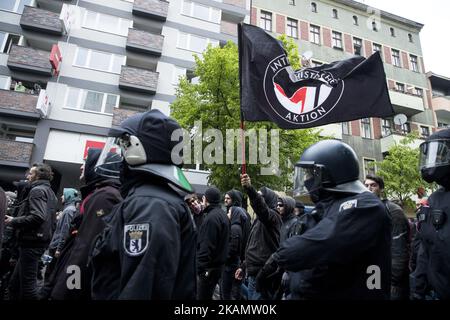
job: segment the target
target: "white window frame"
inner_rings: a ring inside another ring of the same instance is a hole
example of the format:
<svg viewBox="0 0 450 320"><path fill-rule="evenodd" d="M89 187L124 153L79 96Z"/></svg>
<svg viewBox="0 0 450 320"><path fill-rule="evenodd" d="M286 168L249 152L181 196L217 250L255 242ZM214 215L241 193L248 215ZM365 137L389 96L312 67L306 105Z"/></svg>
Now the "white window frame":
<svg viewBox="0 0 450 320"><path fill-rule="evenodd" d="M418 126L420 127L420 136L424 138L426 138L430 136L432 132L431 128L428 126L422 125ZM423 128L427 128L428 130L428 135L423 135L423 131L422 130Z"/></svg>
<svg viewBox="0 0 450 320"><path fill-rule="evenodd" d="M381 128L381 133L382 137L385 137L391 135L393 132L392 121L389 119L384 119L382 118L380 122ZM389 125L389 127L385 126L384 123L386 121L387 121ZM387 128L389 131L390 132L386 132Z"/></svg>
<svg viewBox="0 0 450 320"><path fill-rule="evenodd" d="M116 101L116 105L112 108L118 108L119 106L120 96L115 94L106 93L92 90L88 90L75 87L70 87L68 86L66 90L64 101L64 109L74 110L98 114L108 115L112 115L112 113L106 113L105 111L106 103L108 95L115 96L117 97ZM101 109L101 111L99 111L87 110L83 108L82 101L83 96L86 96L88 92L91 92L103 94L102 104ZM75 89L79 91L76 104L76 107L68 107L67 104L70 89Z"/></svg>
<svg viewBox="0 0 450 320"><path fill-rule="evenodd" d="M214 47L219 45L220 44L218 40L208 38L183 32L178 32L177 43L177 48L181 49L198 53L202 53L207 47L210 43ZM196 37L206 39L206 44L205 49L204 47L202 51L193 50L191 47L191 37ZM181 34L183 34L187 36L186 43L187 47L186 48L181 46L180 43L180 38Z"/></svg>
<svg viewBox="0 0 450 320"><path fill-rule="evenodd" d="M358 26L359 24L359 20L358 16L354 15L352 16L353 24L353 25Z"/></svg>
<svg viewBox="0 0 450 320"><path fill-rule="evenodd" d="M18 12L19 7L21 0L15 0L15 4L13 10L9 10L1 8L0 7L0 11L4 11L17 13L22 14L22 12ZM25 3L24 6L26 5L30 5L32 4L32 0L28 0L28 3Z"/></svg>
<svg viewBox="0 0 450 320"><path fill-rule="evenodd" d="M349 121L345 121L347 122L342 122L341 124L341 128L342 134L347 135L351 135L351 125ZM346 127L347 132L345 132L344 127Z"/></svg>
<svg viewBox="0 0 450 320"><path fill-rule="evenodd" d="M316 25L310 24L309 29L309 34L310 42L311 42L315 44L321 45L321 27ZM314 32L313 33L313 28L315 32L316 31L318 30L318 33ZM317 39L315 38L318 38L318 42L316 42Z"/></svg>
<svg viewBox="0 0 450 320"><path fill-rule="evenodd" d="M360 120L361 133L361 137L364 138L369 139L373 139L372 124L372 119L370 118L364 118ZM366 131L364 126L368 124L369 126L369 137L366 136ZM369 123L363 122L363 119L369 119Z"/></svg>
<svg viewBox="0 0 450 320"><path fill-rule="evenodd" d="M221 22L221 18L222 12L220 9L213 7L205 5L188 0L183 0L182 5L180 9L180 14L186 16L187 16L204 21L207 21L216 24L220 24ZM208 19L204 19L199 17L195 15L197 11L197 10L196 6L200 6L208 8ZM215 10L219 12L218 13L217 17L218 17L217 21L214 21L213 17L213 13ZM184 11L185 8L188 9L186 13Z"/></svg>
<svg viewBox="0 0 450 320"><path fill-rule="evenodd" d="M334 48L343 49L343 40L342 33L337 31L332 31L332 47ZM336 35L340 36L337 38L334 36ZM340 45L337 44L341 43L340 44Z"/></svg>
<svg viewBox="0 0 450 320"><path fill-rule="evenodd" d="M373 53L380 52L381 57L382 55L382 45L378 43L373 43L372 46L372 51ZM375 50L375 47L379 47L380 50Z"/></svg>
<svg viewBox="0 0 450 320"><path fill-rule="evenodd" d="M414 95L415 95L422 98L423 96L423 89L418 87L414 87Z"/></svg>
<svg viewBox="0 0 450 320"><path fill-rule="evenodd" d="M77 47L76 52L74 56L73 64L71 65L78 67L90 69L99 71L112 73L116 74L120 74L121 72L122 71L117 72L113 71L113 67L114 63L116 57L122 57L124 62L120 65L122 66L126 64L126 56L119 55L107 52L79 47ZM109 55L110 57L109 65L108 70L105 70L100 68L96 68L92 66L90 66L91 60L92 52L97 52L103 54ZM88 51L85 65L79 65L77 64L77 60L80 49L86 50Z"/></svg>
<svg viewBox="0 0 450 320"><path fill-rule="evenodd" d="M259 27L267 31L272 32L273 26L273 13L265 10L260 10L260 16L259 23ZM268 29L266 28L267 24L268 23L269 23L270 29ZM270 17L270 19L266 18L269 17ZM263 23L264 20L264 25Z"/></svg>
<svg viewBox="0 0 450 320"><path fill-rule="evenodd" d="M400 52L400 51L395 49L391 49L392 59L392 64L397 67L401 67ZM398 56L394 55L394 53L398 53Z"/></svg>
<svg viewBox="0 0 450 320"><path fill-rule="evenodd" d="M360 54L358 55L363 56L364 56L363 45L363 39L355 37L354 36L352 40L353 46L353 52L356 56L357 55L356 52L356 43L359 42L360 44Z"/></svg>
<svg viewBox="0 0 450 320"><path fill-rule="evenodd" d="M102 32L109 33L126 37L128 36L128 29L133 27L133 21L119 17L102 13L94 12L96 11L85 10L85 14L84 12L82 27L88 29L96 30ZM118 26L118 30L114 31L115 30L103 29L99 25L99 20L101 15L106 16L112 17L119 20L118 21L117 26ZM95 25L94 27L86 25L87 17L88 17L88 13L92 13L96 15L95 21ZM128 27L126 33L124 34L120 32L124 23L128 23Z"/></svg>
<svg viewBox="0 0 450 320"><path fill-rule="evenodd" d="M338 10L334 8L332 10L332 18L336 19L340 19L339 18Z"/></svg>
<svg viewBox="0 0 450 320"><path fill-rule="evenodd" d="M418 56L410 54L410 58L411 70L415 72L420 72L419 68L418 57ZM413 60L414 58L414 62L413 64Z"/></svg>
<svg viewBox="0 0 450 320"><path fill-rule="evenodd" d="M18 34L8 32L4 31L0 31L1 32L5 34L5 38L4 38L2 43L0 43L0 54L2 54L4 50L9 37L12 35L14 36L18 36L19 38L18 45L22 43L23 39L23 36ZM9 54L9 49L8 52L3 54Z"/></svg>
<svg viewBox="0 0 450 320"><path fill-rule="evenodd" d="M286 35L293 38L298 39L298 33L299 35L298 28L299 28L298 23L298 19L288 18L286 20ZM295 34L293 34L292 30L295 30ZM290 23L292 24L289 24Z"/></svg>
<svg viewBox="0 0 450 320"><path fill-rule="evenodd" d="M373 158L363 157L363 165L364 177L371 172L368 172L366 165L366 161L368 162L372 162L374 163L374 167L373 168L375 174L377 172L376 159Z"/></svg>

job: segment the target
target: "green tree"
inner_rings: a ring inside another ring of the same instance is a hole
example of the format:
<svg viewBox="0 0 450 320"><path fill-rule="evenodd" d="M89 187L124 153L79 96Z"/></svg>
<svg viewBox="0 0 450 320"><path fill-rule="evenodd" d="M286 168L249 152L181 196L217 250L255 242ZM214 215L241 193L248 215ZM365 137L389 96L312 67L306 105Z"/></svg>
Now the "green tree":
<svg viewBox="0 0 450 320"><path fill-rule="evenodd" d="M225 145L226 129L238 129L240 125L240 111L238 53L237 45L229 41L224 47L209 47L203 52L202 57L195 56L195 63L194 74L198 81L189 82L186 78L181 78L176 94L176 99L171 106L172 111L171 115L185 128L193 132L199 129L195 127L195 121L201 121L203 133L209 128L220 129ZM317 130L305 129L307 130L279 130L279 171L272 175L260 175L260 169L268 166L258 162L258 164L247 164L247 172L251 176L253 184L257 187L264 185L279 190L284 190L292 186L293 163L297 162L299 156L306 147L321 139ZM239 174L241 165L235 162L240 159L241 153L237 145L240 137L233 138L235 164L219 164L213 163L207 164L203 163L204 169L210 170L209 183L213 184L223 191L233 188L240 187L240 181ZM273 122L246 122L246 130L255 129L267 129L268 133L272 129L279 129ZM249 149L256 146L247 139L246 146L247 163L249 159ZM211 143L204 138L202 151ZM225 163L225 149L222 158ZM210 154L217 155L217 151ZM272 141L269 136L268 141Z"/></svg>
<svg viewBox="0 0 450 320"><path fill-rule="evenodd" d="M411 134L401 140L399 144L393 145L389 150L388 154L383 161L377 162L378 168L377 173L384 179L385 185L385 192L387 197L400 200L404 204L411 208L415 205L412 202L411 198L417 191L420 186L429 186L421 177L419 169L419 148L409 147L413 140L418 138L416 134Z"/></svg>
<svg viewBox="0 0 450 320"><path fill-rule="evenodd" d="M286 50L287 54L290 64L294 70L300 69L302 67L301 62L301 60L299 54L298 46L293 39L294 38L288 37L284 34L283 34L278 37L278 38L282 43L285 50Z"/></svg>

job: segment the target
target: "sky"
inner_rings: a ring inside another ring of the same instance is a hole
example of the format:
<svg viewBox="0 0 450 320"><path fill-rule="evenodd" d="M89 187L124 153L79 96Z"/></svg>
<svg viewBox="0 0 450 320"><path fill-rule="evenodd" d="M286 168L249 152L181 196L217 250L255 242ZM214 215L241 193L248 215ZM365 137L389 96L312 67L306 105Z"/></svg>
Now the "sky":
<svg viewBox="0 0 450 320"><path fill-rule="evenodd" d="M420 33L420 38L426 72L430 71L450 78L450 1L446 0L356 0L381 10L386 11L425 25Z"/></svg>

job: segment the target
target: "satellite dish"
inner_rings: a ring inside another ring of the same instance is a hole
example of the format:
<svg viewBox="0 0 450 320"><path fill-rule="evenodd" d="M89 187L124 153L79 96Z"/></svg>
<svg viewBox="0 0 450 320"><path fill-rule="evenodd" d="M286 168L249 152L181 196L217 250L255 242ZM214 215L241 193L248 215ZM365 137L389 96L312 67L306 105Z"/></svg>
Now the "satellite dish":
<svg viewBox="0 0 450 320"><path fill-rule="evenodd" d="M304 52L302 56L307 60L311 59L313 56L313 55L312 51L308 51Z"/></svg>
<svg viewBox="0 0 450 320"><path fill-rule="evenodd" d="M407 121L407 116L404 114L398 114L393 118L394 124L402 126L400 125L402 125L406 123Z"/></svg>

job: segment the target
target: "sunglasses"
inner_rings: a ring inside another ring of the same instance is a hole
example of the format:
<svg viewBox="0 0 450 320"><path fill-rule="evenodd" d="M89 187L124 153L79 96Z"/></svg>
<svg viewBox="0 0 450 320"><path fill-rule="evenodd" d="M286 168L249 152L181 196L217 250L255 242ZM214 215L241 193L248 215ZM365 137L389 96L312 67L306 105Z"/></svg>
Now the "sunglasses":
<svg viewBox="0 0 450 320"><path fill-rule="evenodd" d="M278 202L277 207L281 207L279 208L284 207L284 204L280 203L279 203Z"/></svg>

